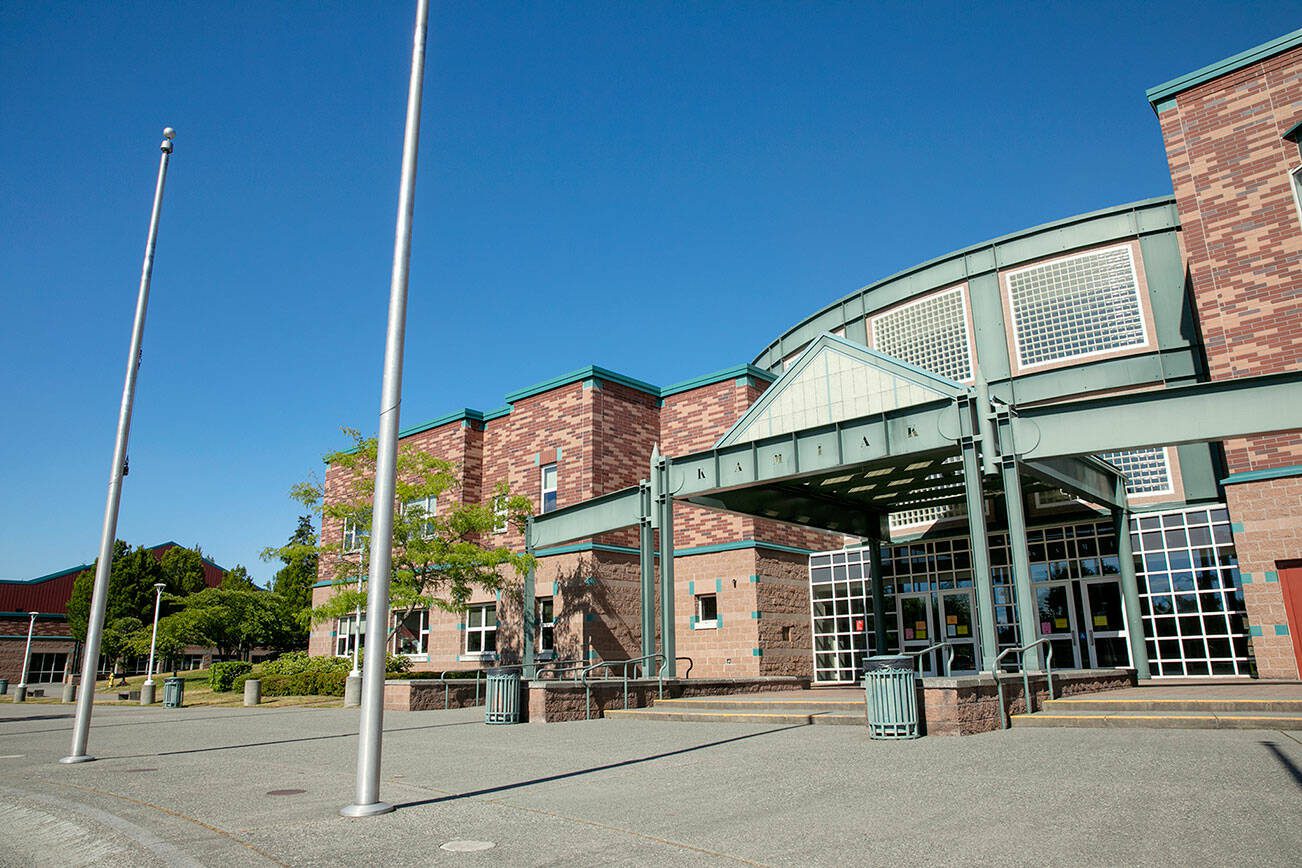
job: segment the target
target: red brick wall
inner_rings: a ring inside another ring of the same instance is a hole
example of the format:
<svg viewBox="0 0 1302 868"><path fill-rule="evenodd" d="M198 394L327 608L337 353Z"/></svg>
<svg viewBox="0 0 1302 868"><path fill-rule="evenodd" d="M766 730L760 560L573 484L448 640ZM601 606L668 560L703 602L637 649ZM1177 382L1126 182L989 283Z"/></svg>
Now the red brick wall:
<svg viewBox="0 0 1302 868"><path fill-rule="evenodd" d="M1279 580L1279 562L1302 558L1302 477L1285 478L1229 485L1226 489L1228 506L1234 522L1234 539L1243 581L1244 599L1250 623L1262 633L1251 638L1259 676L1265 678L1298 678L1300 674L1290 632L1302 628L1302 624L1289 624Z"/></svg>
<svg viewBox="0 0 1302 868"><path fill-rule="evenodd" d="M1293 370L1302 358L1302 231L1288 173L1300 163L1297 146L1280 136L1302 118L1302 49L1295 49L1199 85L1176 96L1176 106L1159 113L1211 375L1215 380ZM1302 464L1302 434L1294 433L1226 442L1227 459L1232 472Z"/></svg>

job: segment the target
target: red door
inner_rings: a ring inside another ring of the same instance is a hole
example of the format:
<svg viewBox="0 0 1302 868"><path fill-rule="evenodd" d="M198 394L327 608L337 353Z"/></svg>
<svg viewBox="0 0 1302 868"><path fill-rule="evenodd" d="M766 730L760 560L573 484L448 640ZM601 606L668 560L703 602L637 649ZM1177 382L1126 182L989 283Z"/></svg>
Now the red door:
<svg viewBox="0 0 1302 868"><path fill-rule="evenodd" d="M1302 675L1302 561L1291 561L1279 563L1279 578L1289 624L1289 631L1294 649L1299 674Z"/></svg>

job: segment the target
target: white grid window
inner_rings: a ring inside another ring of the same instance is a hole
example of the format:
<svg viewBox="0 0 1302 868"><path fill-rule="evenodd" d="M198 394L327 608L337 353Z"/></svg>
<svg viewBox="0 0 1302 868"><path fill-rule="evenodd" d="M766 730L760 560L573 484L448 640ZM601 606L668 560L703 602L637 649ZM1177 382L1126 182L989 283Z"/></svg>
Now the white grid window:
<svg viewBox="0 0 1302 868"><path fill-rule="evenodd" d="M1127 493L1132 496L1174 493L1173 485L1167 449L1162 447L1104 453L1100 453L1099 457L1115 466L1125 474Z"/></svg>
<svg viewBox="0 0 1302 868"><path fill-rule="evenodd" d="M429 647L428 643L429 631L428 610L420 609L406 613L394 612L394 621L393 652L397 654L416 656L428 654Z"/></svg>
<svg viewBox="0 0 1302 868"><path fill-rule="evenodd" d="M420 534L424 537L431 537L434 532L434 523L428 520L437 515L437 499L434 495L406 502L403 507L404 514L413 517L418 513L420 518Z"/></svg>
<svg viewBox="0 0 1302 868"><path fill-rule="evenodd" d="M335 635L335 650L336 656L346 657L352 655L354 646L360 648L365 646L365 612L359 618L349 614L337 620Z"/></svg>
<svg viewBox="0 0 1302 868"><path fill-rule="evenodd" d="M554 462L542 466L540 475L541 501L540 513L546 513L554 511L557 507L557 499L558 483L557 466Z"/></svg>
<svg viewBox="0 0 1302 868"><path fill-rule="evenodd" d="M1136 271L1130 246L1125 245L1062 258L1009 273L1006 278L1019 365L1027 367L1147 344L1147 340Z"/></svg>
<svg viewBox="0 0 1302 868"><path fill-rule="evenodd" d="M493 532L496 534L501 534L506 532L508 528L509 515L507 507L507 496L499 494L493 497L492 502L494 513L494 523Z"/></svg>
<svg viewBox="0 0 1302 868"><path fill-rule="evenodd" d="M554 654L555 646L555 619L554 600L551 596L537 599L537 612L538 630L537 643L538 651L547 654Z"/></svg>
<svg viewBox="0 0 1302 868"><path fill-rule="evenodd" d="M872 348L936 374L958 382L972 380L972 364L965 291L959 286L904 305L871 318Z"/></svg>
<svg viewBox="0 0 1302 868"><path fill-rule="evenodd" d="M363 547L367 537L367 529L362 526L356 518L343 518L343 550L348 553L359 552Z"/></svg>
<svg viewBox="0 0 1302 868"><path fill-rule="evenodd" d="M465 650L467 654L492 654L496 652L497 612L495 603L469 607L466 612L466 619L464 624L465 636Z"/></svg>

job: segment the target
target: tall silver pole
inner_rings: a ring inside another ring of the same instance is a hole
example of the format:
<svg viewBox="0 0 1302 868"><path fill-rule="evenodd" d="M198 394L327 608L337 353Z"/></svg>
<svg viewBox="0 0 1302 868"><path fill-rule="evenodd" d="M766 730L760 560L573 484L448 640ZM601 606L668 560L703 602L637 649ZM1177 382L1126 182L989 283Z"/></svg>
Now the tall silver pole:
<svg viewBox="0 0 1302 868"><path fill-rule="evenodd" d="M169 126L163 130L164 139L160 146L162 151L143 265L119 415L113 461L111 467L97 568L93 588L70 755L61 759L60 763L78 763L94 760L86 753L92 710L94 690L112 563L112 558L135 388L139 364L155 249L167 168L173 148L174 130Z"/></svg>
<svg viewBox="0 0 1302 868"><path fill-rule="evenodd" d="M158 621L159 617L161 602L161 592L165 588L165 584L161 583L155 583L156 595L156 601L153 619L153 625L151 639L151 645L145 683L152 686L153 682L154 667Z"/></svg>
<svg viewBox="0 0 1302 868"><path fill-rule="evenodd" d="M29 672L30 652L34 629L34 624L39 612L30 612L29 629L27 637L20 682L17 686L15 694L15 702L24 702L26 696L27 680Z"/></svg>
<svg viewBox="0 0 1302 868"><path fill-rule="evenodd" d="M391 812L394 807L379 800L384 680L386 656L384 652L389 610L392 528L396 482L396 462L412 226L429 0L417 0L390 294L379 425L368 584L367 641L373 652L365 654L355 802L340 809L343 816L367 816Z"/></svg>

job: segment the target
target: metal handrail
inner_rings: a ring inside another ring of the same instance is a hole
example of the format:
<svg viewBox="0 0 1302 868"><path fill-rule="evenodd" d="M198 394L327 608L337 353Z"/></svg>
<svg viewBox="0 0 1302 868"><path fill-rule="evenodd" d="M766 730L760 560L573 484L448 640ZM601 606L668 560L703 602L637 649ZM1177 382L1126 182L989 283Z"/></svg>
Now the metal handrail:
<svg viewBox="0 0 1302 868"><path fill-rule="evenodd" d="M610 670L617 665L622 665L623 698L624 710L628 709L628 693L629 665L659 661L661 665L656 676L659 698L663 699L663 691L664 671L666 667L666 656L661 652L621 661L603 661L587 666L581 671L579 679L585 687L585 720L591 720L591 684L588 677L590 673L598 669L603 668Z"/></svg>
<svg viewBox="0 0 1302 868"><path fill-rule="evenodd" d="M1054 699L1052 680L1052 667L1053 647L1049 638L1042 638L1024 646L1007 648L997 656L992 665L992 673L996 683L999 705L1001 727L1007 729L1011 725L1006 712L1002 683L999 677L999 664L1002 659L1012 653L1022 653L1040 645L1045 645L1047 649L1045 661L1046 686L1049 700ZM1021 669L1027 714L1033 714L1028 671L1023 658Z"/></svg>
<svg viewBox="0 0 1302 868"><path fill-rule="evenodd" d="M948 649L945 666L945 673L947 678L951 675L956 643L948 640L943 640L926 648L916 651L907 651L903 653L908 656L912 656L919 660L922 655L944 647Z"/></svg>
<svg viewBox="0 0 1302 868"><path fill-rule="evenodd" d="M476 690L475 697L475 705L480 704L481 692L481 683L486 683L487 669L464 669L444 670L439 673L437 678L430 679L441 683L444 687L444 710L448 709L450 705L450 684L454 682L474 681ZM496 665L490 668L499 669L517 669L523 671L526 664L514 664ZM452 678L447 677L453 673L473 673L473 678L462 674ZM570 663L576 661L554 661L558 663ZM548 661L544 666L553 661Z"/></svg>

